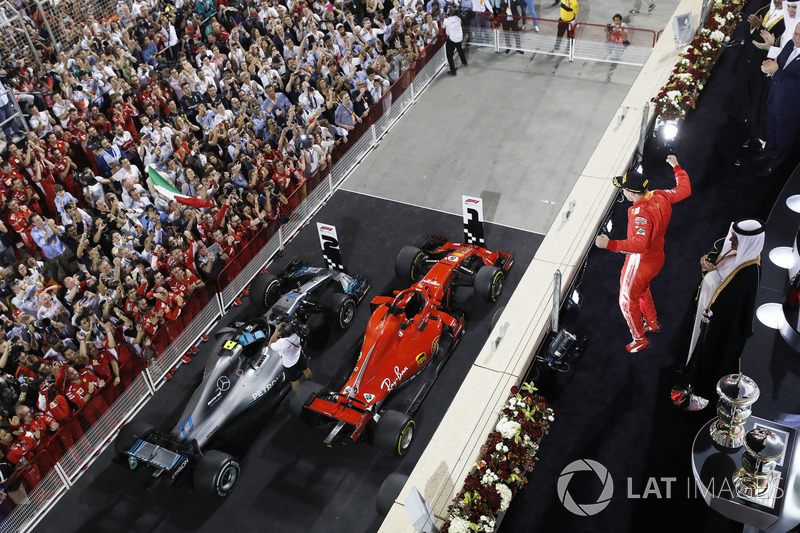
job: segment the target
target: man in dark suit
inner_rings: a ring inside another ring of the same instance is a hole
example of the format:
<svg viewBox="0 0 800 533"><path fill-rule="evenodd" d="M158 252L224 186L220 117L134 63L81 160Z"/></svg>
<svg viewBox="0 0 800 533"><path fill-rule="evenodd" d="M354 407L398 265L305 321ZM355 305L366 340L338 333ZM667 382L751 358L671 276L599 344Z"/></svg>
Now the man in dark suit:
<svg viewBox="0 0 800 533"><path fill-rule="evenodd" d="M791 41L786 44L775 60L768 59L762 63L762 72L772 77L773 81L768 100L768 124L767 153L769 157L769 164L759 175L765 176L773 174L784 163L792 148L800 130L800 72L800 24L795 27Z"/></svg>

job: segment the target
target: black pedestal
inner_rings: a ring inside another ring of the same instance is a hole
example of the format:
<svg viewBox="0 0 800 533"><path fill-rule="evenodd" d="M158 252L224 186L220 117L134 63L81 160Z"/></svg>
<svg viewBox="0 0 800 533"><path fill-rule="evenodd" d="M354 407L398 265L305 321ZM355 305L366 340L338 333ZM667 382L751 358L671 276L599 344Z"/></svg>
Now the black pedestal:
<svg viewBox="0 0 800 533"><path fill-rule="evenodd" d="M786 444L786 451L775 471L780 476L772 498L756 500L737 493L732 476L741 468L741 458L744 448L730 449L719 446L711 439L710 428L716 418L702 427L695 438L692 451L692 464L695 481L706 502L710 507L724 516L738 522L771 532L785 532L800 524L800 471L794 458L798 451L798 440L796 436L796 430L764 419L751 416L745 425L746 432L757 427L766 427L780 435Z"/></svg>

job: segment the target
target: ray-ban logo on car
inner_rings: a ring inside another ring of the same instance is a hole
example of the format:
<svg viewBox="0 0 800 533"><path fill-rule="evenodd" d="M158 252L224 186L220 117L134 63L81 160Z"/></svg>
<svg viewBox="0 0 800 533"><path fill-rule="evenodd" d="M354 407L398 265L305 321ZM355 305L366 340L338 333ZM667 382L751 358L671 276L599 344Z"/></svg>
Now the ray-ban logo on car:
<svg viewBox="0 0 800 533"><path fill-rule="evenodd" d="M231 384L229 379L225 376L221 376L217 381L216 386L217 384L217 389L221 392L223 392L229 389Z"/></svg>

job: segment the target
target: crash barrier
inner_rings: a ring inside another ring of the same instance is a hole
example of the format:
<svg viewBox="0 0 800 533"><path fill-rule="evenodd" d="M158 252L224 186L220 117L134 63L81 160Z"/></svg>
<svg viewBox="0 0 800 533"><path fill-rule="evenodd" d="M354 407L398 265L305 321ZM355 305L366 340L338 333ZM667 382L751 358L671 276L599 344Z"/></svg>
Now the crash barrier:
<svg viewBox="0 0 800 533"><path fill-rule="evenodd" d="M583 23L578 23L574 31L574 47L573 58L601 61L639 66L644 65L656 42L656 31L634 28L626 28L627 39L621 43L616 43L607 39L610 29L610 25L603 25Z"/></svg>
<svg viewBox="0 0 800 533"><path fill-rule="evenodd" d="M470 45L487 46L499 52L507 49L540 54L568 57L570 61L578 59L643 66L656 43L656 33L651 30L635 28L627 28L628 40L629 44L617 44L606 39L606 32L608 25L580 23L569 25L556 49L558 29L561 21L550 19L539 19L502 15L482 17L491 21L491 31L486 31L485 27L476 25L480 17L476 15L466 28L465 39ZM539 32L534 30L538 26Z"/></svg>
<svg viewBox="0 0 800 533"><path fill-rule="evenodd" d="M52 436L49 440L5 486L19 501L0 524L0 532L31 531L112 440L121 426L132 418L167 380L167 376L180 361L213 326L241 292L270 260L330 198L338 186L369 150L375 147L380 137L391 125L409 107L445 64L443 45L444 39L440 36L429 44L414 64L410 66L351 134L353 139L334 148L330 162L321 162L319 169L307 177L305 185L292 193L282 211L283 221L271 221L243 246L220 273L216 282L208 281L205 288L198 288L188 300L177 319L161 327L153 337L151 346L156 356L143 360L127 343L119 346L122 384L118 387L108 384Z"/></svg>

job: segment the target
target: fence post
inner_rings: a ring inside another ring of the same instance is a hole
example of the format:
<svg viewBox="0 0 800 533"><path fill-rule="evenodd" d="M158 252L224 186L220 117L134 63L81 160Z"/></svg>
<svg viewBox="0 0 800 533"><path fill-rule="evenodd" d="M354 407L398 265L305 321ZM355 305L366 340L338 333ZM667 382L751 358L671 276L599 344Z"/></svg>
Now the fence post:
<svg viewBox="0 0 800 533"><path fill-rule="evenodd" d="M34 0L37 9L43 21L43 23L48 34L51 42L56 49L59 49L59 44L56 40L47 16L42 8L40 0Z"/></svg>
<svg viewBox="0 0 800 533"><path fill-rule="evenodd" d="M551 313L551 324L550 328L553 333L557 333L559 328L560 297L561 287L561 280L562 276L560 270L557 269L554 275L553 302L553 307Z"/></svg>
<svg viewBox="0 0 800 533"><path fill-rule="evenodd" d="M377 138L377 134L374 126L375 122L372 109L371 111L370 109L370 128L372 135L372 143L373 149L377 144L378 140Z"/></svg>
<svg viewBox="0 0 800 533"><path fill-rule="evenodd" d="M9 100L12 104L16 111L16 115L19 117L19 121L22 125L26 133L30 131L30 129L27 120L25 120L24 116L18 102L11 89L7 89L7 96Z"/></svg>
<svg viewBox="0 0 800 533"><path fill-rule="evenodd" d="M150 396L154 395L157 388L155 384L155 381L150 373L149 367L144 369L143 376L144 374L144 381L147 386Z"/></svg>
<svg viewBox="0 0 800 533"><path fill-rule="evenodd" d="M58 476L64 484L67 489L71 488L73 484L69 478L64 471L59 461L54 464L53 468L56 472Z"/></svg>
<svg viewBox="0 0 800 533"><path fill-rule="evenodd" d="M649 120L649 102L646 102L643 107L642 116L642 120L640 128L640 135L638 144L637 149L637 153L638 157L643 157L645 141L647 136Z"/></svg>

